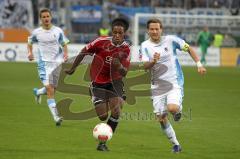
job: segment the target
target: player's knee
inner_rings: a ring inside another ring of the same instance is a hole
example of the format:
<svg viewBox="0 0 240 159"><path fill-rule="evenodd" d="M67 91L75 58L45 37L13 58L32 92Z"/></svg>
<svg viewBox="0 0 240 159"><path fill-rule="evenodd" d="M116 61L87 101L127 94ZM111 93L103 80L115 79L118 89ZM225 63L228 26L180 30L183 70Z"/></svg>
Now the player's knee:
<svg viewBox="0 0 240 159"><path fill-rule="evenodd" d="M50 85L47 85L46 88L47 92L53 92L54 91L54 87Z"/></svg>
<svg viewBox="0 0 240 159"><path fill-rule="evenodd" d="M121 112L121 108L119 106L117 107L116 107L112 109L111 110L111 115L116 118L119 118Z"/></svg>
<svg viewBox="0 0 240 159"><path fill-rule="evenodd" d="M107 120L108 116L109 115L100 115L102 116L98 116L101 121L103 121Z"/></svg>
<svg viewBox="0 0 240 159"><path fill-rule="evenodd" d="M124 103L124 100L121 98L118 97L110 99L110 103L109 101L111 109L121 108Z"/></svg>
<svg viewBox="0 0 240 159"><path fill-rule="evenodd" d="M179 106L174 104L175 105L168 105L168 111L172 113L175 113L179 111Z"/></svg>
<svg viewBox="0 0 240 159"><path fill-rule="evenodd" d="M47 85L46 88L47 94L49 98L53 98L54 96L54 87L50 86L52 85Z"/></svg>
<svg viewBox="0 0 240 159"><path fill-rule="evenodd" d="M118 119L120 116L120 111L115 111L117 112L112 112L111 115L113 117L116 119Z"/></svg>
<svg viewBox="0 0 240 159"><path fill-rule="evenodd" d="M168 118L167 120L167 113L165 113L161 115L157 115L158 121L161 123L163 123L167 122Z"/></svg>

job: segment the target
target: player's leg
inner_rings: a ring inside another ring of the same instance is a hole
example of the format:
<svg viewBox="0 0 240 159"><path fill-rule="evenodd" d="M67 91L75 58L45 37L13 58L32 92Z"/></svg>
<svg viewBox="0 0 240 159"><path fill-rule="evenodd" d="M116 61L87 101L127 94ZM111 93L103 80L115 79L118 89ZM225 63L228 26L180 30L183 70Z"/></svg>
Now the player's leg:
<svg viewBox="0 0 240 159"><path fill-rule="evenodd" d="M36 94L38 96L42 95L46 95L47 94L46 87L42 87L42 88L37 89L39 88L34 88L34 94Z"/></svg>
<svg viewBox="0 0 240 159"><path fill-rule="evenodd" d="M33 95L34 93L35 100L37 103L38 104L42 103L41 102L41 95L46 95L46 89L47 88L43 87L39 89L38 88L34 88L33 91Z"/></svg>
<svg viewBox="0 0 240 159"><path fill-rule="evenodd" d="M54 97L55 91L55 89L53 85L49 84L50 85L46 85L47 93L47 103L50 111L52 115L55 122L56 122L56 126L60 126L63 119L61 118L63 117L60 117L57 109L56 102Z"/></svg>
<svg viewBox="0 0 240 159"><path fill-rule="evenodd" d="M105 121L108 117L108 104L106 103L99 103L95 105L95 109L99 119L102 121ZM106 145L106 141L99 141L98 145L97 146L97 150L100 151L109 151L108 147Z"/></svg>
<svg viewBox="0 0 240 159"><path fill-rule="evenodd" d="M181 108L179 105L173 104L169 104L167 105L168 109L168 110L173 116L174 121L179 121L180 120L182 115Z"/></svg>
<svg viewBox="0 0 240 159"><path fill-rule="evenodd" d="M113 81L111 87L108 88L109 92L107 92L107 95L109 99L109 107L111 112L111 116L109 118L107 122L107 123L112 129L114 133L118 125L120 115L122 107L126 98L124 89L124 85L122 81L123 80L115 80L117 81Z"/></svg>
<svg viewBox="0 0 240 159"><path fill-rule="evenodd" d="M118 125L120 115L122 106L124 102L122 98L120 97L112 97L114 98L110 98L109 101L109 105L111 113L111 115L108 120L107 123L111 128L112 128L112 129L114 133Z"/></svg>
<svg viewBox="0 0 240 159"><path fill-rule="evenodd" d="M167 109L173 116L174 121L179 121L181 119L182 111L182 103L184 94L183 93L183 88L175 88L169 92L167 96Z"/></svg>
<svg viewBox="0 0 240 159"><path fill-rule="evenodd" d="M176 137L174 129L173 129L171 124L167 118L167 108L166 106L167 96L165 95L161 96L157 96L153 97L153 103L154 113L155 113L158 120L160 124L160 126L162 130L165 134L171 143L175 146L175 145L179 145L179 143Z"/></svg>
<svg viewBox="0 0 240 159"><path fill-rule="evenodd" d="M157 115L157 117L159 120L159 122L161 126L161 128L166 135L169 140L173 145L172 151L176 153L181 151L181 147L176 137L175 131L174 130L172 126L167 117L167 114L163 114L161 115Z"/></svg>
<svg viewBox="0 0 240 159"><path fill-rule="evenodd" d="M95 110L98 117L101 121L105 121L108 117L108 105L106 97L106 92L105 85L101 85L94 83L93 82L90 86L89 90L92 101L95 107ZM100 141L99 142L97 148L98 151L109 151L107 145L106 147L106 142Z"/></svg>
<svg viewBox="0 0 240 159"><path fill-rule="evenodd" d="M114 97L109 99L108 105L106 105L105 110L103 105L97 109L95 108L97 112L98 109L98 112L97 113L100 119L103 118L103 120L107 119L108 115L107 116L108 108L109 107L111 111L111 115L108 119L107 124L112 128L113 132L114 132L118 124L118 120L120 115L120 112L122 104L120 104L123 100L119 97ZM106 142L102 142L100 141L97 147L97 150L102 151L109 151L108 147L106 146Z"/></svg>
<svg viewBox="0 0 240 159"><path fill-rule="evenodd" d="M108 104L106 103L99 103L95 105L95 110L98 117L101 121L105 121L108 117Z"/></svg>
<svg viewBox="0 0 240 159"><path fill-rule="evenodd" d="M98 117L101 121L105 121L108 117L108 102L106 98L106 91L108 91L104 88L106 87L105 84L102 84L92 83L89 88L89 92L91 97L92 103L94 104L96 113Z"/></svg>
<svg viewBox="0 0 240 159"><path fill-rule="evenodd" d="M62 121L64 121L63 120L62 116L61 118L58 112L56 103L55 98L55 91L57 87L59 75L60 75L61 68L58 63L46 63L46 73L47 75L45 83L46 88L47 92L47 100L48 106L55 122L56 122L56 126L60 126Z"/></svg>
<svg viewBox="0 0 240 159"><path fill-rule="evenodd" d="M175 88L169 92L167 96L167 110L172 114L175 121L179 121L181 117L182 106L183 96L183 89L179 88ZM170 124L170 127L168 131L172 134L172 138L170 140L173 144L173 146L172 151L176 153L180 152L181 151L181 147L178 141L174 130Z"/></svg>
<svg viewBox="0 0 240 159"><path fill-rule="evenodd" d="M41 61L37 63L38 67L37 65L38 69L38 73L41 81L44 82L42 81L46 80L46 72L45 68L46 70L45 64L46 66L45 62ZM39 89L38 88L34 88L33 91L33 93L35 97L35 101L39 104L41 103L41 95L46 95L47 91L46 93L46 89L47 88L43 87Z"/></svg>
<svg viewBox="0 0 240 159"><path fill-rule="evenodd" d="M207 46L201 46L201 53L202 51L201 61L200 59L201 63L206 64L206 57L205 57L207 53Z"/></svg>

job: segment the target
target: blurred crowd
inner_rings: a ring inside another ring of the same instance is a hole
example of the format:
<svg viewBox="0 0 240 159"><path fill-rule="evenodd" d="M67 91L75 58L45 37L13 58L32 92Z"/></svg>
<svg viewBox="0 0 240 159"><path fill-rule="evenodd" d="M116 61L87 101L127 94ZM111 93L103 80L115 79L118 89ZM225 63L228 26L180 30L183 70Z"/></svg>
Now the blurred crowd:
<svg viewBox="0 0 240 159"><path fill-rule="evenodd" d="M69 1L61 0L0 0L0 28L26 28L30 30L39 25L39 20L38 13L40 8L49 8L52 10L53 18L53 23L61 27L62 29L67 31L73 42L82 43L86 43L97 37L102 31L102 34L111 34L109 26L110 22L115 18L120 16L124 17L130 21L130 28L128 32L128 37L132 37L133 32L132 27L133 18L136 13L147 13L170 14L187 14L220 15L239 15L240 0L93 0L67 0ZM177 33L191 43L193 43L196 37L194 35L198 32L200 28L192 29L193 32L186 30L184 25L176 29L171 23L171 26L166 27L165 31L169 33ZM238 45L240 44L240 36L232 33L230 29L223 28L221 24L217 26L210 26L210 31L216 32L216 30L220 30L224 36L223 45L233 44L232 39L237 37ZM139 33L139 37L143 40L145 37L144 33ZM181 30L181 33L178 33L177 29ZM169 23L164 22L164 26ZM172 30L166 30L172 28Z"/></svg>
<svg viewBox="0 0 240 159"><path fill-rule="evenodd" d="M119 6L130 7L141 7L145 6L150 7L164 7L183 8L189 9L196 8L231 8L238 9L240 4L240 0L93 0L95 1L89 0L70 0L71 4L74 5L78 4L79 5L103 5L105 2L114 4ZM48 5L52 2L48 0L32 0L33 3L37 3L41 5L38 6L44 5ZM60 1L63 2L64 4L64 1Z"/></svg>

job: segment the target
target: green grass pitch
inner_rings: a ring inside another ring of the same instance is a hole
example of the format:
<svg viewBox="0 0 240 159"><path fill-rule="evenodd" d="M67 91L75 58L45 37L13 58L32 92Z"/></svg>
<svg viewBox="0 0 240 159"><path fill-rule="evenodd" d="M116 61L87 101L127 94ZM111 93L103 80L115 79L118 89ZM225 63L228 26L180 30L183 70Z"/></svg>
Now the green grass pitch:
<svg viewBox="0 0 240 159"><path fill-rule="evenodd" d="M33 87L41 87L35 64L31 63L10 63L2 62L0 65L0 159L97 159L139 159L146 158L153 159L157 158L162 159L176 158L181 159L237 159L240 155L239 133L240 131L240 68L208 68L208 72L206 76L202 77L197 74L196 68L188 67L183 68L185 79L184 116L182 120L178 123L171 121L176 132L178 138L183 148L183 152L179 154L173 154L171 151L171 146L169 142L161 131L158 122L153 119L139 119L135 117L131 118L127 116L123 116L115 134L108 144L110 152L100 152L96 151L96 142L92 136L92 130L95 125L100 122L97 118L81 121L76 120L64 121L62 127L56 127L51 117L46 104L46 97L43 98L42 104L38 105L35 103L32 92ZM126 114L151 114L152 110L152 105L149 97L137 97L136 105L125 105L123 111ZM66 97L72 97L74 101L71 107L71 111L76 112L80 112L92 107L89 97L75 94L68 94L57 92L56 99L58 101ZM83 74L81 66L74 75L66 78L66 82L70 82L80 84L78 75Z"/></svg>

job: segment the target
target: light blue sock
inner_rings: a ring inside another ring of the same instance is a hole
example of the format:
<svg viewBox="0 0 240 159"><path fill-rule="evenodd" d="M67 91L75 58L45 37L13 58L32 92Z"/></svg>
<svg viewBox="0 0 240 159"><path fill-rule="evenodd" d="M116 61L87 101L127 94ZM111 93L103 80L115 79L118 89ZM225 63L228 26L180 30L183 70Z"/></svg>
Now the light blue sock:
<svg viewBox="0 0 240 159"><path fill-rule="evenodd" d="M170 141L173 145L179 145L179 143L176 137L175 131L174 130L172 126L168 120L165 124L163 123L161 123L161 128L164 132Z"/></svg>
<svg viewBox="0 0 240 159"><path fill-rule="evenodd" d="M52 115L54 120L57 121L59 119L58 112L56 106L56 104L55 99L47 99L48 106Z"/></svg>
<svg viewBox="0 0 240 159"><path fill-rule="evenodd" d="M43 88L38 89L36 93L38 94L36 95L43 95L47 93L45 92L47 92L45 87L41 87Z"/></svg>

